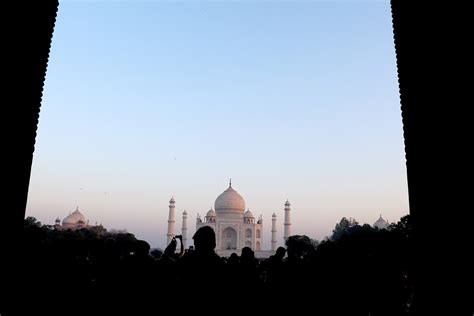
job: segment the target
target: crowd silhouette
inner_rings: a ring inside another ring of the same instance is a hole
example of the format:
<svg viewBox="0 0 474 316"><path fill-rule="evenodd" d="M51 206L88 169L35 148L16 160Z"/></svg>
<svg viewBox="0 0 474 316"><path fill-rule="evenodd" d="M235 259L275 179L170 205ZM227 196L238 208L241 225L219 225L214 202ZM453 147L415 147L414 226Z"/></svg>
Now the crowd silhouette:
<svg viewBox="0 0 474 316"><path fill-rule="evenodd" d="M185 250L180 236L175 237L160 256L151 256L149 244L129 233L99 233L84 229L73 231L59 231L28 218L25 222L20 264L23 272L19 281L21 295L30 303L18 308L28 308L49 304L60 310L82 302L91 306L142 307L165 304L179 304L185 302L191 306L201 306L206 303L223 305L237 303L251 306L258 304L277 309L285 301L294 311L310 309L314 315L408 315L412 292L410 273L411 259L410 243L411 231L409 216L405 216L400 222L382 230L365 226L352 227L336 239L328 238L318 244L306 236L291 236L285 247L279 247L273 255L266 259L257 259L252 249L245 246L240 253L232 253L229 258L220 257L215 253L216 237L213 229L206 226L199 229L193 236L194 248Z"/></svg>

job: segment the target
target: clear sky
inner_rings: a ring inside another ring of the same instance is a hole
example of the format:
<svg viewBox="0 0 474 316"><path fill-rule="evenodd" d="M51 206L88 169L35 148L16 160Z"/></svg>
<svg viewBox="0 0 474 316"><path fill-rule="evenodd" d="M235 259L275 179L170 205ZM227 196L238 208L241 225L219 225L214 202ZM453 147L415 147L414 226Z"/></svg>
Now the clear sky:
<svg viewBox="0 0 474 316"><path fill-rule="evenodd" d="M154 246L164 247L169 198L173 195L176 200L176 231L180 232L182 210L188 211L188 239L194 233L196 213L204 215L232 179L233 187L243 196L254 215L264 215L264 248L270 249L271 213L278 215L278 243L282 245L284 202L288 198L292 205L292 232L320 239L329 234L342 216L355 218L361 223L374 223L380 215L392 222L409 212L401 116L389 1L190 1L184 1L61 1L53 38L42 103L26 215L36 217L44 223L53 224L56 217L63 218L77 206L91 223L102 223L106 228L125 229Z"/></svg>

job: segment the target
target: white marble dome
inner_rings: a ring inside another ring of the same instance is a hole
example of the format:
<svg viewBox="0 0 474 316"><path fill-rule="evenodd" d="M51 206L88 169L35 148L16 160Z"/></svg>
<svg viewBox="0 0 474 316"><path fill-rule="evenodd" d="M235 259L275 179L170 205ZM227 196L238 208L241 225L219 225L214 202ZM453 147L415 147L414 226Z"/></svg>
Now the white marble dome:
<svg viewBox="0 0 474 316"><path fill-rule="evenodd" d="M254 217L251 211L249 210L247 210L244 214L244 218L254 218Z"/></svg>
<svg viewBox="0 0 474 316"><path fill-rule="evenodd" d="M389 225L388 221L384 220L381 215L380 215L379 219L374 223L373 227L376 227L380 229L384 229L388 227Z"/></svg>
<svg viewBox="0 0 474 316"><path fill-rule="evenodd" d="M236 191L229 185L229 188L217 197L214 208L216 213L223 212L234 212L243 214L245 210L245 202L241 195Z"/></svg>
<svg viewBox="0 0 474 316"><path fill-rule="evenodd" d="M86 224L86 220L83 214L77 209L72 213L65 218L64 217L62 224L65 225L75 225L81 222Z"/></svg>

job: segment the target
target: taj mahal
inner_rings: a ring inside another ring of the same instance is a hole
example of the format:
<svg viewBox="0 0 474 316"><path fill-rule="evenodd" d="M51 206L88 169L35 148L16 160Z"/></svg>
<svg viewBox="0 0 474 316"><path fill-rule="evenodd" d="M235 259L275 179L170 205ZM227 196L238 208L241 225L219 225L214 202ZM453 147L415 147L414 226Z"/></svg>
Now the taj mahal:
<svg viewBox="0 0 474 316"><path fill-rule="evenodd" d="M257 220L249 209L246 210L245 200L232 186L231 180L227 189L217 197L214 204L214 208L209 209L203 219L198 213L196 220L196 230L204 226L210 226L216 232L216 253L221 256L228 256L234 252L240 254L243 247L250 247L254 252L256 257L268 257L276 251L277 242L276 238L277 228L276 223L277 217L274 212L272 216L271 239L271 250L262 250L263 224L263 219L261 215ZM167 246L175 235L174 231L175 217L175 201L173 197L169 200L169 212L167 238ZM284 243L291 234L290 211L290 204L288 200L284 204L284 213L285 217L284 226ZM182 215L182 240L185 248L187 248L187 213L185 210Z"/></svg>

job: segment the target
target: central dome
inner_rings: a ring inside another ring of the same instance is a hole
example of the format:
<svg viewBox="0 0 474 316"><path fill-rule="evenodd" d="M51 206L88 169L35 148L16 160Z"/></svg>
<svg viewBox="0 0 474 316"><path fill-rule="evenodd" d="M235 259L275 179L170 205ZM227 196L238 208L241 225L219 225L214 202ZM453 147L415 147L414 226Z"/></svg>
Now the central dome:
<svg viewBox="0 0 474 316"><path fill-rule="evenodd" d="M245 210L245 202L241 195L230 186L229 184L229 188L217 197L214 208L217 213L222 212L230 212L243 213Z"/></svg>
<svg viewBox="0 0 474 316"><path fill-rule="evenodd" d="M80 222L86 223L86 220L84 216L80 211L79 213L78 207L74 212L66 217L63 221L63 225L75 225L79 223Z"/></svg>

